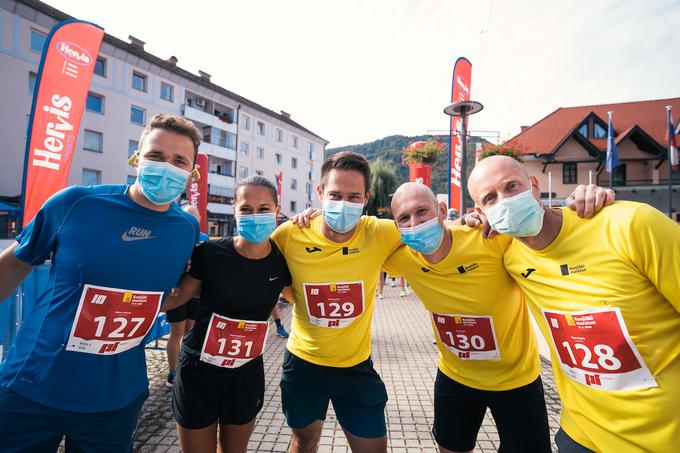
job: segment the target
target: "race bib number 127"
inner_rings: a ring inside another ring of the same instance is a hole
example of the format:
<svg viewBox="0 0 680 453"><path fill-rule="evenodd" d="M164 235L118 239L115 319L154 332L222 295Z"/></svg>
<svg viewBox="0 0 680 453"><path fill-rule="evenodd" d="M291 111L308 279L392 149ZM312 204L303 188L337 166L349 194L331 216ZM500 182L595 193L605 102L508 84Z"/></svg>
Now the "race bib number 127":
<svg viewBox="0 0 680 453"><path fill-rule="evenodd" d="M623 390L627 389L656 387L657 384L629 335L625 322L618 307L610 307L586 311L570 312L542 310L547 322L555 350L559 359L561 368L568 377L579 383L590 387L607 390Z"/></svg>
<svg viewBox="0 0 680 453"><path fill-rule="evenodd" d="M163 292L154 292L119 289L89 285L85 285L83 290L70 335L65 350L100 355L114 355L128 350L140 344L151 328L159 311Z"/></svg>

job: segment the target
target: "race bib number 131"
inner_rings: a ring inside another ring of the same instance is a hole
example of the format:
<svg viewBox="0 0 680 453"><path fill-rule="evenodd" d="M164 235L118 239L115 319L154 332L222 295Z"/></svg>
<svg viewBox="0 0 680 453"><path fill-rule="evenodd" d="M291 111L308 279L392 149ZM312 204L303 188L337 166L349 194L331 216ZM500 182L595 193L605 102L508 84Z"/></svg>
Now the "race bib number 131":
<svg viewBox="0 0 680 453"><path fill-rule="evenodd" d="M624 320L618 307L576 312L567 312L542 310L550 331L554 347L562 369L567 376L578 383L592 387L607 390L617 390L656 387L657 384L629 335Z"/></svg>

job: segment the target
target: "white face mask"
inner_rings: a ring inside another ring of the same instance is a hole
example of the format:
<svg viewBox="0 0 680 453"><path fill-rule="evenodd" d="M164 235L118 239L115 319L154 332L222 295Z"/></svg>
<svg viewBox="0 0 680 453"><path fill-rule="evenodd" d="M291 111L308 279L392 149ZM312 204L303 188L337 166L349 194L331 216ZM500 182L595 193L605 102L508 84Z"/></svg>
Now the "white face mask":
<svg viewBox="0 0 680 453"><path fill-rule="evenodd" d="M494 206L484 212L492 228L498 232L516 237L531 237L537 235L542 228L544 212L543 206L535 199L530 189L512 197L503 199Z"/></svg>

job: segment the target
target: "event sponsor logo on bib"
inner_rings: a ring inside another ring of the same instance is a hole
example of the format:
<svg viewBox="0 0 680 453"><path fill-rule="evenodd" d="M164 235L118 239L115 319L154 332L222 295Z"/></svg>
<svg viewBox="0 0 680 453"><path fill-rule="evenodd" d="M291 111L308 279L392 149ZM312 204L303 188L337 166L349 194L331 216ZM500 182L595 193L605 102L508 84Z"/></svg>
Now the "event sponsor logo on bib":
<svg viewBox="0 0 680 453"><path fill-rule="evenodd" d="M548 325L554 347L562 369L567 376L578 383L595 388L607 390L624 390L628 389L656 387L657 383L651 374L630 336L618 306L585 311L571 312L542 310Z"/></svg>
<svg viewBox="0 0 680 453"><path fill-rule="evenodd" d="M265 348L268 330L268 321L255 321L232 319L213 313L210 320L200 356L200 360L213 365L225 368L238 368L262 354Z"/></svg>
<svg viewBox="0 0 680 453"><path fill-rule="evenodd" d="M364 293L363 280L354 282L316 283L303 283L303 290L310 323L318 326L330 328L344 328L350 324L364 312Z"/></svg>
<svg viewBox="0 0 680 453"><path fill-rule="evenodd" d="M83 289L76 315L65 350L101 355L113 355L129 350L140 344L153 325L160 308L163 292L155 292L119 289L90 285L85 285Z"/></svg>
<svg viewBox="0 0 680 453"><path fill-rule="evenodd" d="M439 339L448 350L463 360L499 360L500 356L492 316L445 314L439 314L433 313L432 315Z"/></svg>

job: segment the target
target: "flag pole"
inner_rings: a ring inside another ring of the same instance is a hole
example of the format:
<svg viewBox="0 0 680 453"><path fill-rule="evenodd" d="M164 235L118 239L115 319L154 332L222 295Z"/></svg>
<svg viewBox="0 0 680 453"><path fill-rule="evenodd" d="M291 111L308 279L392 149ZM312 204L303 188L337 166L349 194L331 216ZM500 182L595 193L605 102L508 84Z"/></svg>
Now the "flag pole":
<svg viewBox="0 0 680 453"><path fill-rule="evenodd" d="M666 106L667 116L667 123L668 135L667 139L668 167L668 194L669 200L668 211L668 215L672 220L672 173L671 156L672 148L671 144L672 140L672 135L675 131L671 129L672 119L672 106L668 105L670 106Z"/></svg>
<svg viewBox="0 0 680 453"><path fill-rule="evenodd" d="M548 204L550 208L552 204L552 172L548 172Z"/></svg>

